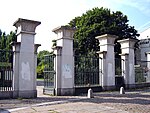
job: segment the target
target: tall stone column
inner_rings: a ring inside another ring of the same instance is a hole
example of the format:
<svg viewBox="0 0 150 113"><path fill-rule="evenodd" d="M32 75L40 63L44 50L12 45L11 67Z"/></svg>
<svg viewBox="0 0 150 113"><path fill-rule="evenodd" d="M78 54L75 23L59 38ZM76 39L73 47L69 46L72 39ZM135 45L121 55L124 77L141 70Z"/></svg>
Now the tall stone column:
<svg viewBox="0 0 150 113"><path fill-rule="evenodd" d="M129 60L129 54L125 53L127 54L121 54L121 57L122 61L121 59L122 69L122 75L124 79L125 86L127 89L129 82L129 76L128 75L129 69L128 65L129 67L128 63L129 64L128 58Z"/></svg>
<svg viewBox="0 0 150 113"><path fill-rule="evenodd" d="M18 50L19 52L17 53L19 53L17 57L19 58L14 60L18 60L19 61L14 61L18 67L17 68L16 66L14 71L16 71L14 77L15 80L13 81L17 82L18 86L16 87L18 91L18 97L23 98L32 98L37 97L36 83L35 66L35 61L36 63L35 56L35 50L34 39L35 31L36 27L41 23L37 21L35 21L24 19L19 18L14 24L14 25L17 29L17 41L21 42L20 43Z"/></svg>
<svg viewBox="0 0 150 113"><path fill-rule="evenodd" d="M34 76L35 74L34 78L36 81L37 77L37 73L36 71L37 65L37 56L38 52L36 51L38 51L38 47L42 46L40 45L42 44L34 44ZM35 89L36 89L37 83L38 82L34 82L34 86L33 84L34 88Z"/></svg>
<svg viewBox="0 0 150 113"><path fill-rule="evenodd" d="M146 82L150 82L150 52L146 52L147 56L147 73Z"/></svg>
<svg viewBox="0 0 150 113"><path fill-rule="evenodd" d="M106 34L105 35L97 36L96 39L98 39L100 44L99 43L100 49L99 53L98 51L100 57L102 58L102 63L99 64L102 72L101 73L100 78L101 78L100 82L101 81L100 85L102 86L104 90L108 90L116 88L115 87L115 66L114 51L114 42L117 37L117 36Z"/></svg>
<svg viewBox="0 0 150 113"><path fill-rule="evenodd" d="M57 35L57 47L60 47L56 49L56 85L55 92L56 90L56 95L73 95L74 93L74 65L73 48L73 37L75 29L70 27L65 26L61 26L61 27L56 28L52 31L55 32Z"/></svg>
<svg viewBox="0 0 150 113"><path fill-rule="evenodd" d="M134 87L135 81L135 76L134 61L134 47L135 43L139 40L135 39L126 39L118 41L121 45L122 54L125 54L123 55L122 55L122 59L126 60L125 61L125 72L124 77L127 89L128 88L130 88Z"/></svg>
<svg viewBox="0 0 150 113"><path fill-rule="evenodd" d="M54 88L55 92L54 90L55 94L53 95L61 95L61 90L60 92L61 86L61 59L62 47L60 46L56 46L52 48L54 51L55 56L56 54L56 60L54 66L55 64L55 68L56 74L54 84L55 82L55 90Z"/></svg>
<svg viewBox="0 0 150 113"><path fill-rule="evenodd" d="M13 91L14 89L13 94L13 98L17 98L18 97L19 83L19 76L18 78L19 70L19 62L20 48L20 42L14 42L16 43L12 43L14 53L13 58Z"/></svg>

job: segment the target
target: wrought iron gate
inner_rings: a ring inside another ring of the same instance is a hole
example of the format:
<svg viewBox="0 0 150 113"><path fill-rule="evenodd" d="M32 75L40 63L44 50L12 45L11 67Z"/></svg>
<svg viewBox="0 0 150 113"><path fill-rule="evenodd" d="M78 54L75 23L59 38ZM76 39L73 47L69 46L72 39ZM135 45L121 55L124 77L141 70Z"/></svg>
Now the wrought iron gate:
<svg viewBox="0 0 150 113"><path fill-rule="evenodd" d="M149 73L150 69L150 61L146 61L136 60L135 69L135 81L137 84L142 83L149 83L150 81Z"/></svg>
<svg viewBox="0 0 150 113"><path fill-rule="evenodd" d="M125 71L125 62L127 62L123 59L119 58L115 58L115 82L116 90L119 90L121 88L119 87L124 87L125 89L125 83L123 74Z"/></svg>
<svg viewBox="0 0 150 113"><path fill-rule="evenodd" d="M12 86L13 82L12 84L13 80L13 53L12 51L0 50L0 91L11 91L13 90Z"/></svg>
<svg viewBox="0 0 150 113"><path fill-rule="evenodd" d="M95 86L99 86L100 84L100 74L101 70L99 66L99 63L103 62L102 61L102 59L97 56L98 57L94 56L75 56L75 87L84 87Z"/></svg>
<svg viewBox="0 0 150 113"><path fill-rule="evenodd" d="M55 72L56 74L55 70L55 66L56 62L55 63L56 59L55 61L55 55L46 55L45 58L44 73L44 88L43 93L46 94L50 94L54 95L55 93L55 89L54 91L55 85Z"/></svg>

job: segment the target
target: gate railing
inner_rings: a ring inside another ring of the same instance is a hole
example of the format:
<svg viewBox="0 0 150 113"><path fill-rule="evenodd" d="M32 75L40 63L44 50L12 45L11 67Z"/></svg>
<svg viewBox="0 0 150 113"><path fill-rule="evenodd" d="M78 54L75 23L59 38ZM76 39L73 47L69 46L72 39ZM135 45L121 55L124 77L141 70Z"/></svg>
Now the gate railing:
<svg viewBox="0 0 150 113"><path fill-rule="evenodd" d="M47 88L54 88L55 82L54 83L55 79L55 72L54 68L55 60L55 55L45 55L44 71L44 87Z"/></svg>
<svg viewBox="0 0 150 113"><path fill-rule="evenodd" d="M13 90L12 86L13 82L12 83L13 79L13 69L12 65L13 67L12 61L13 63L13 53L12 51L0 50L0 91L9 91Z"/></svg>
<svg viewBox="0 0 150 113"><path fill-rule="evenodd" d="M100 84L100 73L101 71L99 67L99 63L103 62L101 61L103 60L99 57L93 56L82 56L76 55L74 56L75 64L75 79L74 77L75 83L75 87L84 87L95 86L99 86Z"/></svg>
<svg viewBox="0 0 150 113"><path fill-rule="evenodd" d="M150 61L144 61L138 60L136 61L135 70L135 82L138 83L145 83L150 82L150 76L149 78L150 74L149 76L150 70Z"/></svg>
<svg viewBox="0 0 150 113"><path fill-rule="evenodd" d="M118 76L122 76L123 71L124 73L125 67L124 66L125 60L120 58L115 58L115 75Z"/></svg>

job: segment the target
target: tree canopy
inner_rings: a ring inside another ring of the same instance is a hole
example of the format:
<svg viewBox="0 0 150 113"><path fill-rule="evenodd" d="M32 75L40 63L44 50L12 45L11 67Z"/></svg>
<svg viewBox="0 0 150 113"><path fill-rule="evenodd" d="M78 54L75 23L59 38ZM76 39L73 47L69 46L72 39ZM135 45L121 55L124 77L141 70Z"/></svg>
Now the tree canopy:
<svg viewBox="0 0 150 113"><path fill-rule="evenodd" d="M12 42L16 42L17 41L17 37L15 32L11 31L10 33L6 35L6 33L1 31L0 29L0 49L3 50L12 50L12 47L10 43Z"/></svg>
<svg viewBox="0 0 150 113"><path fill-rule="evenodd" d="M45 58L44 60L45 55L49 55L53 53L50 52L45 50L41 51L40 51L37 56L37 69L36 69L38 77L41 78L43 77L44 65L45 67L46 63L50 63L49 62L45 62Z"/></svg>
<svg viewBox="0 0 150 113"><path fill-rule="evenodd" d="M11 42L16 42L17 38L16 33L12 31L8 34L6 36L6 33L1 31L0 29L0 63L2 66L2 62L12 62L13 56L12 51L11 53L12 49Z"/></svg>
<svg viewBox="0 0 150 113"><path fill-rule="evenodd" d="M86 54L91 52L95 52L99 50L99 44L98 40L95 39L95 37L100 35L107 34L115 35L119 37L120 38L116 39L115 44L115 52L119 52L119 50L117 49L119 45L118 44L116 41L119 40L127 38L135 38L139 35L134 27L135 26L129 26L128 21L129 23L129 21L126 15L119 11L113 12L112 13L109 9L101 7L102 8L94 8L91 10L89 10L85 13L81 15L83 16L76 17L70 21L69 25L72 27L74 27L77 29L74 35L74 47L76 51L76 54Z"/></svg>

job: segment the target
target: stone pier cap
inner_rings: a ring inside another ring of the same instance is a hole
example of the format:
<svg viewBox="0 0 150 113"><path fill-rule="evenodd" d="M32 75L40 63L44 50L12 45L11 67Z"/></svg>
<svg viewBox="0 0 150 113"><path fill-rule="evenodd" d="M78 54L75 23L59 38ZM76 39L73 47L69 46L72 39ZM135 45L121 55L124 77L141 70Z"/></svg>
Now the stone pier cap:
<svg viewBox="0 0 150 113"><path fill-rule="evenodd" d="M136 42L140 41L139 40L135 38L126 38L128 39L118 40L118 41L122 46L121 47L122 49L127 48L134 48Z"/></svg>
<svg viewBox="0 0 150 113"><path fill-rule="evenodd" d="M60 31L61 30L70 30L75 31L77 29L69 26L59 26L55 28L51 31L55 33L56 33Z"/></svg>
<svg viewBox="0 0 150 113"><path fill-rule="evenodd" d="M117 40L118 36L109 34L104 34L96 37L94 38L98 39L105 38L109 37L116 38Z"/></svg>
<svg viewBox="0 0 150 113"><path fill-rule="evenodd" d="M19 32L31 32L35 33L35 30L37 26L41 24L41 22L37 21L31 20L20 18L19 18L14 22L13 27L14 25L17 29L17 32L19 29Z"/></svg>
<svg viewBox="0 0 150 113"><path fill-rule="evenodd" d="M118 38L118 36L109 34L103 34L105 35L101 35L94 38L97 39L98 39L100 43L98 44L101 46L106 45L110 45L108 44L113 45L114 45L114 41Z"/></svg>
<svg viewBox="0 0 150 113"><path fill-rule="evenodd" d="M57 33L57 39L65 38L69 39L73 39L74 31L75 33L76 28L68 26L60 26L56 28L51 31L54 32L56 35Z"/></svg>

